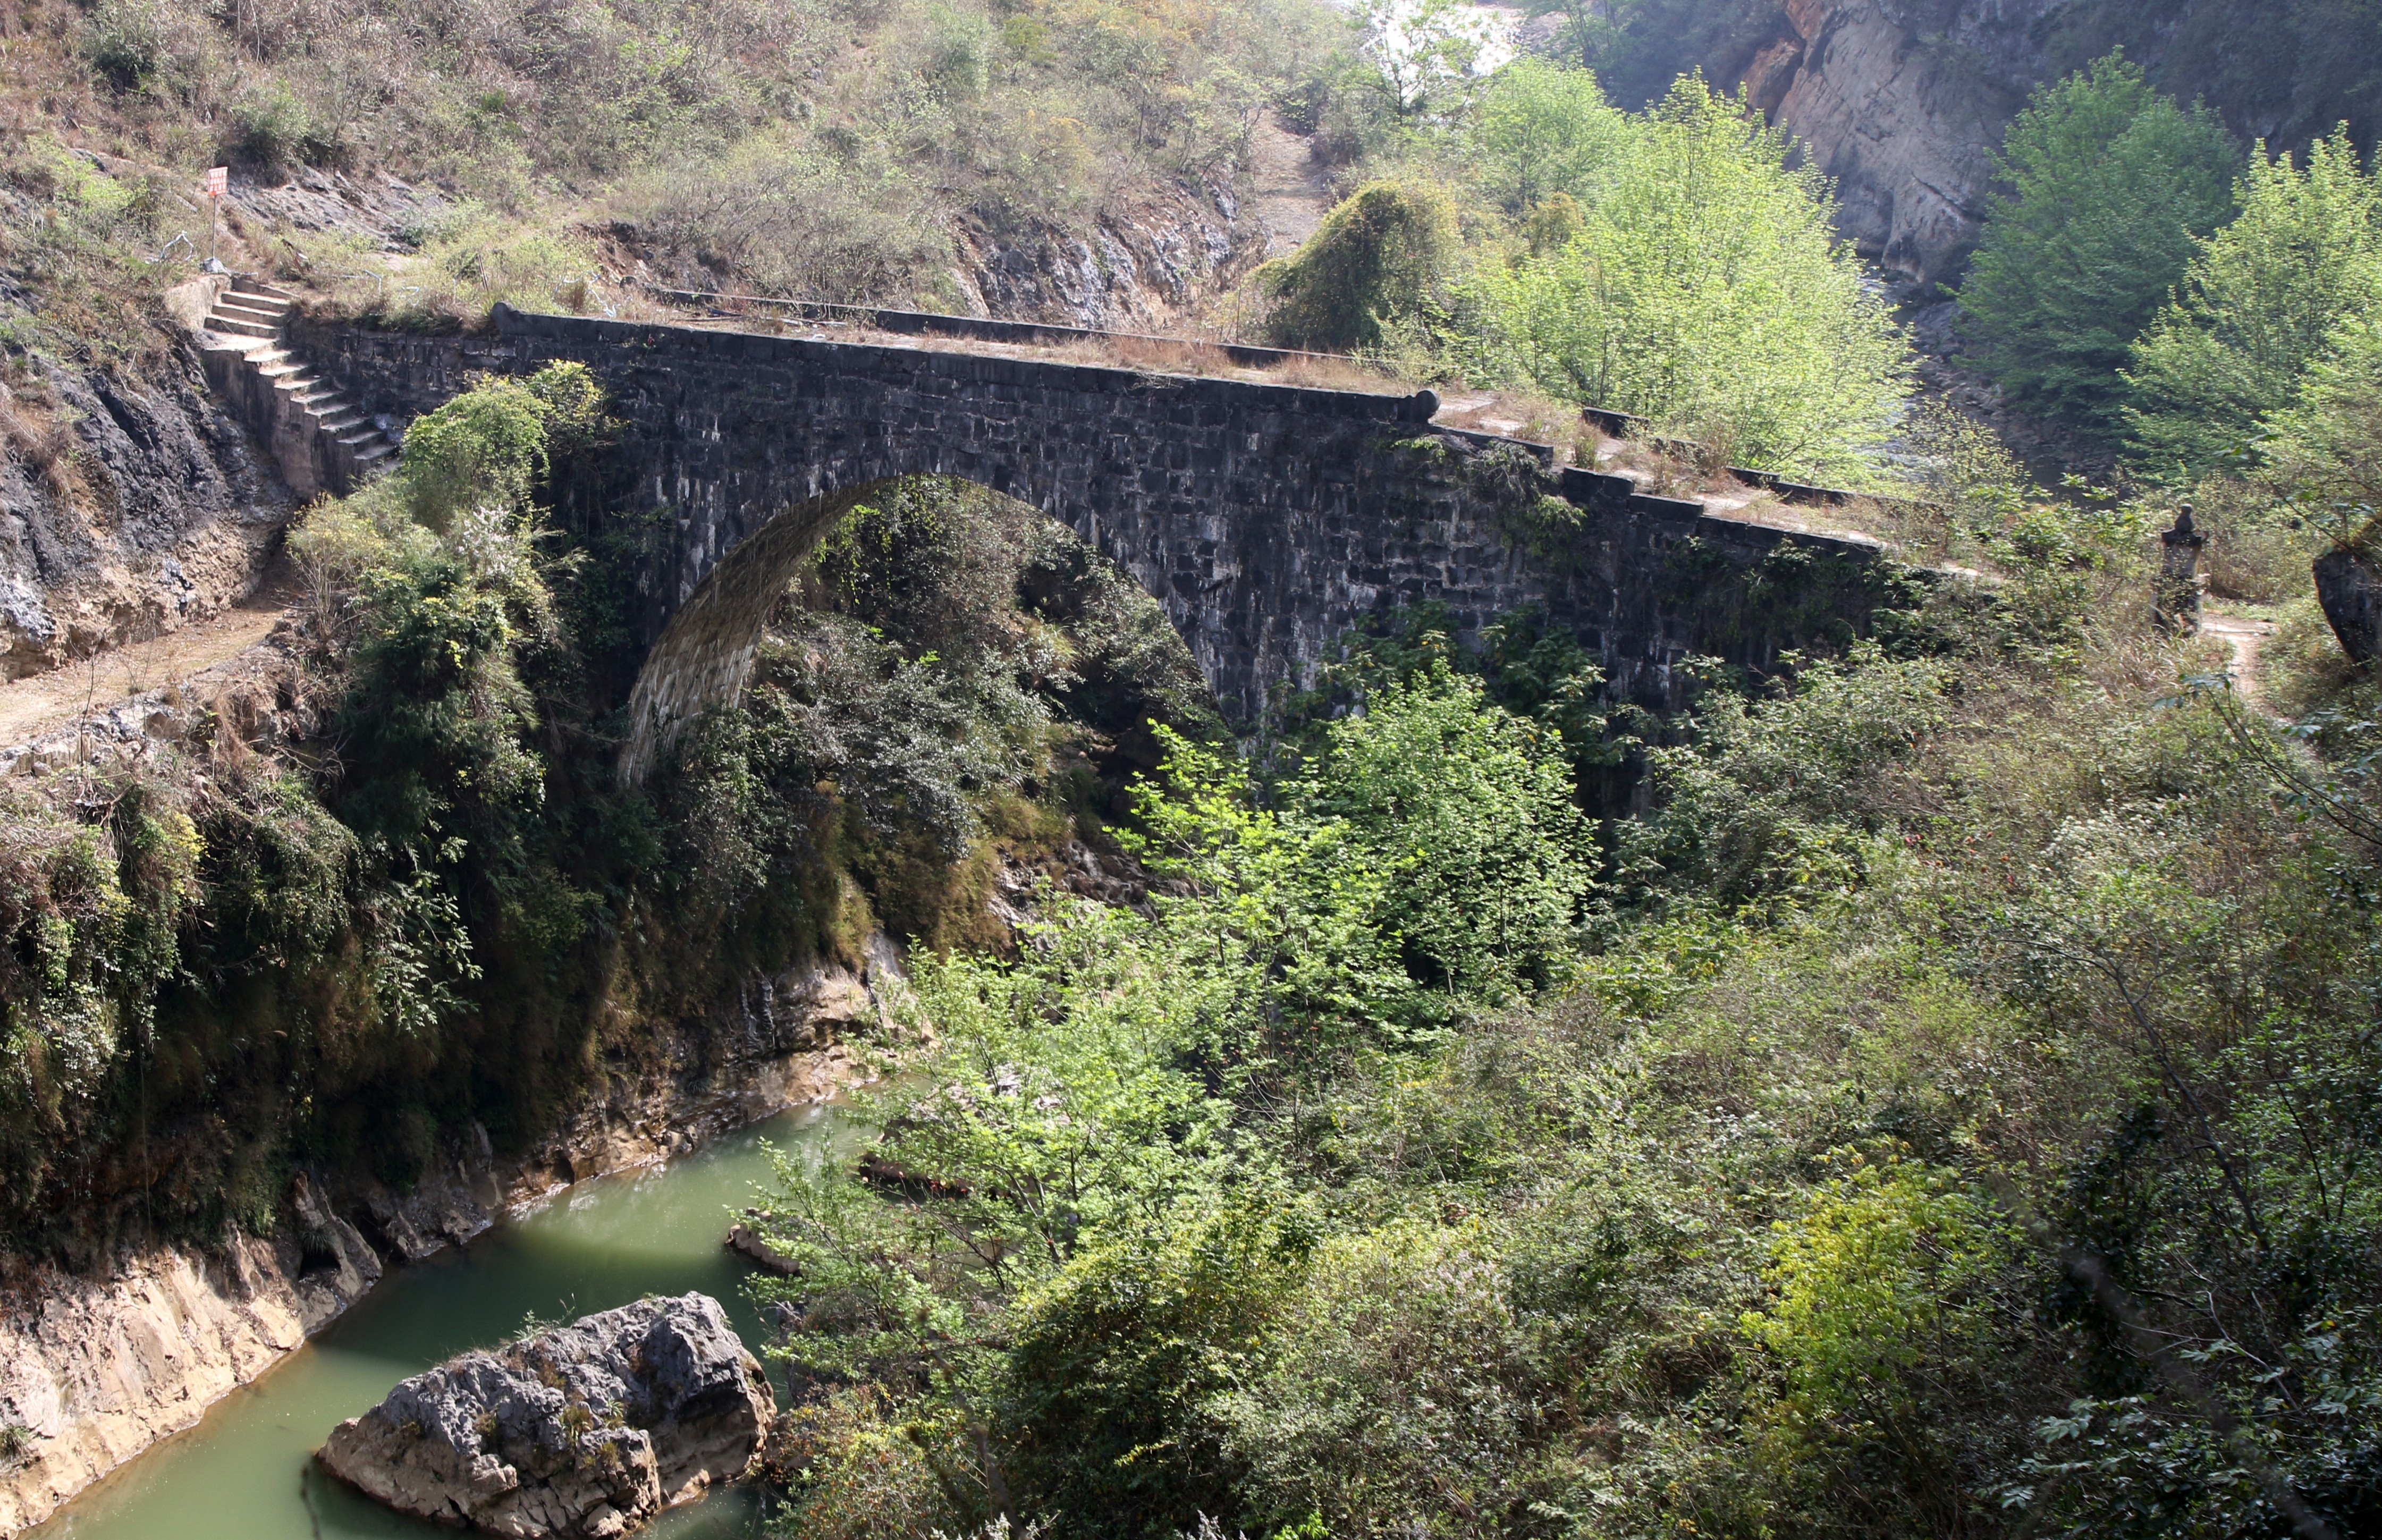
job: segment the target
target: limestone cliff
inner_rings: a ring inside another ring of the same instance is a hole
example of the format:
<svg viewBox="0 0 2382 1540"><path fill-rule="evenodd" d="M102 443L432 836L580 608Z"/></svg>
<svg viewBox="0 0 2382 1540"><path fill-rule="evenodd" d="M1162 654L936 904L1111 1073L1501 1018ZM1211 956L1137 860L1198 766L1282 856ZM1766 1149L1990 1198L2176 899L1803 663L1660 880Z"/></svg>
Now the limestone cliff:
<svg viewBox="0 0 2382 1540"><path fill-rule="evenodd" d="M209 389L188 341L161 334L161 355L141 367L114 369L29 357L0 385L0 681L51 667L106 646L145 641L217 613L254 590L294 506L237 422Z"/></svg>
<svg viewBox="0 0 2382 1540"><path fill-rule="evenodd" d="M1946 277L1974 242L1992 174L1992 154L2008 117L2023 101L2032 62L2011 16L2032 7L1979 1L1961 9L1980 13L1953 34L1922 35L1913 28L1909 7L1882 0L1788 0L1783 8L1786 29L1747 64L1742 79L1753 99L1798 137L1811 159L1837 182L1845 232L1885 265L1909 277L1928 282Z"/></svg>
<svg viewBox="0 0 2382 1540"><path fill-rule="evenodd" d="M104 1277L79 1277L52 1268L0 1298L0 1424L21 1429L31 1447L0 1469L0 1535L14 1534L40 1521L82 1487L167 1435L194 1424L209 1404L254 1377L350 1305L382 1276L382 1259L302 1175L294 1186L291 1226L274 1239L234 1234L217 1253L204 1256L168 1248L129 1258Z"/></svg>
<svg viewBox="0 0 2382 1540"><path fill-rule="evenodd" d="M515 1162L499 1165L481 1131L402 1195L377 1186L333 1195L300 1174L273 1236L232 1235L212 1250L162 1245L128 1252L92 1275L49 1266L0 1275L0 1426L20 1429L25 1448L0 1461L0 1540L30 1529L104 1474L198 1420L214 1402L254 1378L364 1295L388 1266L416 1261L480 1234L503 1212L526 1212L580 1180L674 1156L716 1135L792 1106L818 1102L868 1073L843 1039L877 1024L902 976L890 940L872 936L866 974L815 962L751 984L722 1009L725 1032L667 1036L659 1068L606 1076L550 1138Z"/></svg>

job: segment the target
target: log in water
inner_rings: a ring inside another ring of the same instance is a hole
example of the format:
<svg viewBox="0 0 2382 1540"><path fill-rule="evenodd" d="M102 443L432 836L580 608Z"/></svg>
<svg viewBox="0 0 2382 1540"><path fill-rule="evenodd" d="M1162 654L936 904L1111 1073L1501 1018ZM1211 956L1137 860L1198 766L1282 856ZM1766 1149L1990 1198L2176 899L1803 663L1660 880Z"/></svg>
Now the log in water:
<svg viewBox="0 0 2382 1540"><path fill-rule="evenodd" d="M399 1517L325 1475L311 1455L338 1423L375 1406L397 1382L466 1349L495 1344L518 1333L527 1317L560 1323L646 1296L699 1289L723 1302L739 1334L756 1351L768 1336L741 1288L755 1266L722 1245L733 1211L752 1202L752 1185L771 1176L762 1140L814 1163L850 1150L858 1133L833 1107L814 1107L776 1118L663 1167L581 1184L522 1221L501 1224L467 1248L399 1269L308 1346L214 1407L199 1425L153 1448L80 1496L28 1540L423 1540L456 1533ZM663 1540L726 1540L755 1532L758 1508L747 1493L725 1492L668 1514L641 1534Z"/></svg>

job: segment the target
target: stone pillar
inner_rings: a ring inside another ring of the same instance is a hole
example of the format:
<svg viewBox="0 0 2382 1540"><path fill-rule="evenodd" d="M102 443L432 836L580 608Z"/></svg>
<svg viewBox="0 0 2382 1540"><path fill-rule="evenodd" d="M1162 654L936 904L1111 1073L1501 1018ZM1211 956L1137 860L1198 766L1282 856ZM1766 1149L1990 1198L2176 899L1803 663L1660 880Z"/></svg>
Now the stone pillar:
<svg viewBox="0 0 2382 1540"><path fill-rule="evenodd" d="M2164 549L2154 597L2155 624L2186 637L2198 633L2202 596L2197 573L2197 562L2207 537L2194 529L2192 506L2186 504L2180 507L2174 526L2160 536Z"/></svg>

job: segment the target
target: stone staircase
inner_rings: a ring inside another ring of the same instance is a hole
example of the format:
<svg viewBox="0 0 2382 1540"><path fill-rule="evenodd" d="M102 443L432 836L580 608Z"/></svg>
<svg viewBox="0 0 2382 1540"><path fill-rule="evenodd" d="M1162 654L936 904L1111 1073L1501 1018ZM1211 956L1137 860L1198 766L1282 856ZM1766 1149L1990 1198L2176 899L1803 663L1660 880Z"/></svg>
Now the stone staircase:
<svg viewBox="0 0 2382 1540"><path fill-rule="evenodd" d="M284 344L284 329L293 298L252 276L237 275L215 292L200 325L200 351L212 385L231 403L271 452L289 486L301 496L349 493L395 459L399 446L351 400L313 373Z"/></svg>

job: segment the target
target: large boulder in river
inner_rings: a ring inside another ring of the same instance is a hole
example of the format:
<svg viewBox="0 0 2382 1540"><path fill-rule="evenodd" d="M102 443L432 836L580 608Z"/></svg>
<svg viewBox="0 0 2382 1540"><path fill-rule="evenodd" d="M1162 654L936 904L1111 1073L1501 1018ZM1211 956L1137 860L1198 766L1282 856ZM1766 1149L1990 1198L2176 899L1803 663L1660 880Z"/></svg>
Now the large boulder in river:
<svg viewBox="0 0 2382 1540"><path fill-rule="evenodd" d="M711 1297L691 1293L603 1312L495 1351L469 1352L398 1386L380 1406L338 1426L319 1454L332 1473L383 1502L408 1514L516 1537L609 1537L625 1534L663 1509L744 1474L758 1456L776 1409L766 1376Z"/></svg>

